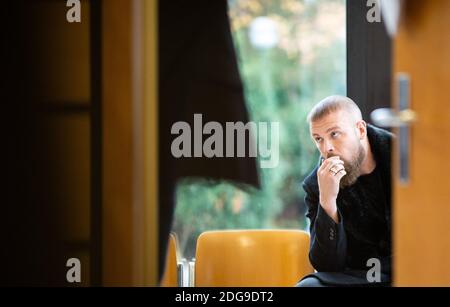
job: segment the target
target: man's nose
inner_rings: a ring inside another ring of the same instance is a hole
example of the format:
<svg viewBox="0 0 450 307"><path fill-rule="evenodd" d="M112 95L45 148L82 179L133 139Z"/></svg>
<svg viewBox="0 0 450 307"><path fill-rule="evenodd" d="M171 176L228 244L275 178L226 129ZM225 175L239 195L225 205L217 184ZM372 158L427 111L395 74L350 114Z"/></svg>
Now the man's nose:
<svg viewBox="0 0 450 307"><path fill-rule="evenodd" d="M334 147L332 143L333 142L325 141L324 142L324 148L327 153L333 153L334 151Z"/></svg>

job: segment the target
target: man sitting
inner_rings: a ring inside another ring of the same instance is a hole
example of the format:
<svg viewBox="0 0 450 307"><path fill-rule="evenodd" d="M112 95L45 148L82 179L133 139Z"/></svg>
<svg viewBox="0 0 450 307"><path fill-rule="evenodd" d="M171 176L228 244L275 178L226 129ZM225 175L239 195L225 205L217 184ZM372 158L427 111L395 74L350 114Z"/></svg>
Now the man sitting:
<svg viewBox="0 0 450 307"><path fill-rule="evenodd" d="M384 130L366 124L357 105L350 98L339 96L331 96L316 104L308 116L311 135L321 155L320 163L303 182L303 188L306 192L305 201L308 208L307 216L310 220L311 241L309 259L317 272L303 278L297 286L345 286L390 285L391 261L391 169L390 159L392 134ZM380 268L380 272L370 273L371 268Z"/></svg>

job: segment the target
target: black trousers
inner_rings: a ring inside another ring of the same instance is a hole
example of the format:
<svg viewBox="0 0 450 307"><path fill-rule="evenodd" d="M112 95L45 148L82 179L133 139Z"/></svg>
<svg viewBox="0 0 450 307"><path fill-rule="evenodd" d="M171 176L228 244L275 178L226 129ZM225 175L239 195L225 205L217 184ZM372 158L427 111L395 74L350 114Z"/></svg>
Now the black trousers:
<svg viewBox="0 0 450 307"><path fill-rule="evenodd" d="M347 270L344 272L319 272L312 274L306 276L300 280L296 287L387 287L391 286L390 276L386 274L381 273L380 282L368 282L365 271L355 270Z"/></svg>

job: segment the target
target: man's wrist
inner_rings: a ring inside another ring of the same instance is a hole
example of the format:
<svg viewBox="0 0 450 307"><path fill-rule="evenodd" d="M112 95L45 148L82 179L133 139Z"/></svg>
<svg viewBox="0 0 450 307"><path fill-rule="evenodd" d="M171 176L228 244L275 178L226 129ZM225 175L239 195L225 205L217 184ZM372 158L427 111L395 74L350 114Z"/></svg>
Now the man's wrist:
<svg viewBox="0 0 450 307"><path fill-rule="evenodd" d="M339 223L339 219L338 214L336 202L335 200L323 200L325 201L320 201L320 203L322 207L327 214L329 216L336 222L334 223Z"/></svg>

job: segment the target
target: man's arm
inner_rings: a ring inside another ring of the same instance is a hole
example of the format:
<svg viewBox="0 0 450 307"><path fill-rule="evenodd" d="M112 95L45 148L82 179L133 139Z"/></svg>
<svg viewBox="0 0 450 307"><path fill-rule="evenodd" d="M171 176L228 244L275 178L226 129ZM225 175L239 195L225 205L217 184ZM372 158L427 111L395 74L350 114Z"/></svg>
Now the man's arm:
<svg viewBox="0 0 450 307"><path fill-rule="evenodd" d="M336 201L339 190L339 184L342 177L346 175L342 160L337 157L332 157L323 161L317 172L317 182L319 190L319 196L308 190L306 183L303 187L306 193L305 201L309 209L308 216L311 221L311 226L310 230L311 236L310 259L314 267L319 271L339 271L343 270L345 266L347 245L345 231L343 225L344 222L337 207Z"/></svg>
<svg viewBox="0 0 450 307"><path fill-rule="evenodd" d="M317 195L310 193L305 185L303 187L306 193L305 200L308 207L308 211L307 216L310 220L310 232L311 236L309 258L314 268L318 271L328 271L326 272L342 271L345 266L347 245L346 242L346 237L343 225L344 222L337 209L337 214L339 219L339 223L336 223L325 211L320 204Z"/></svg>

